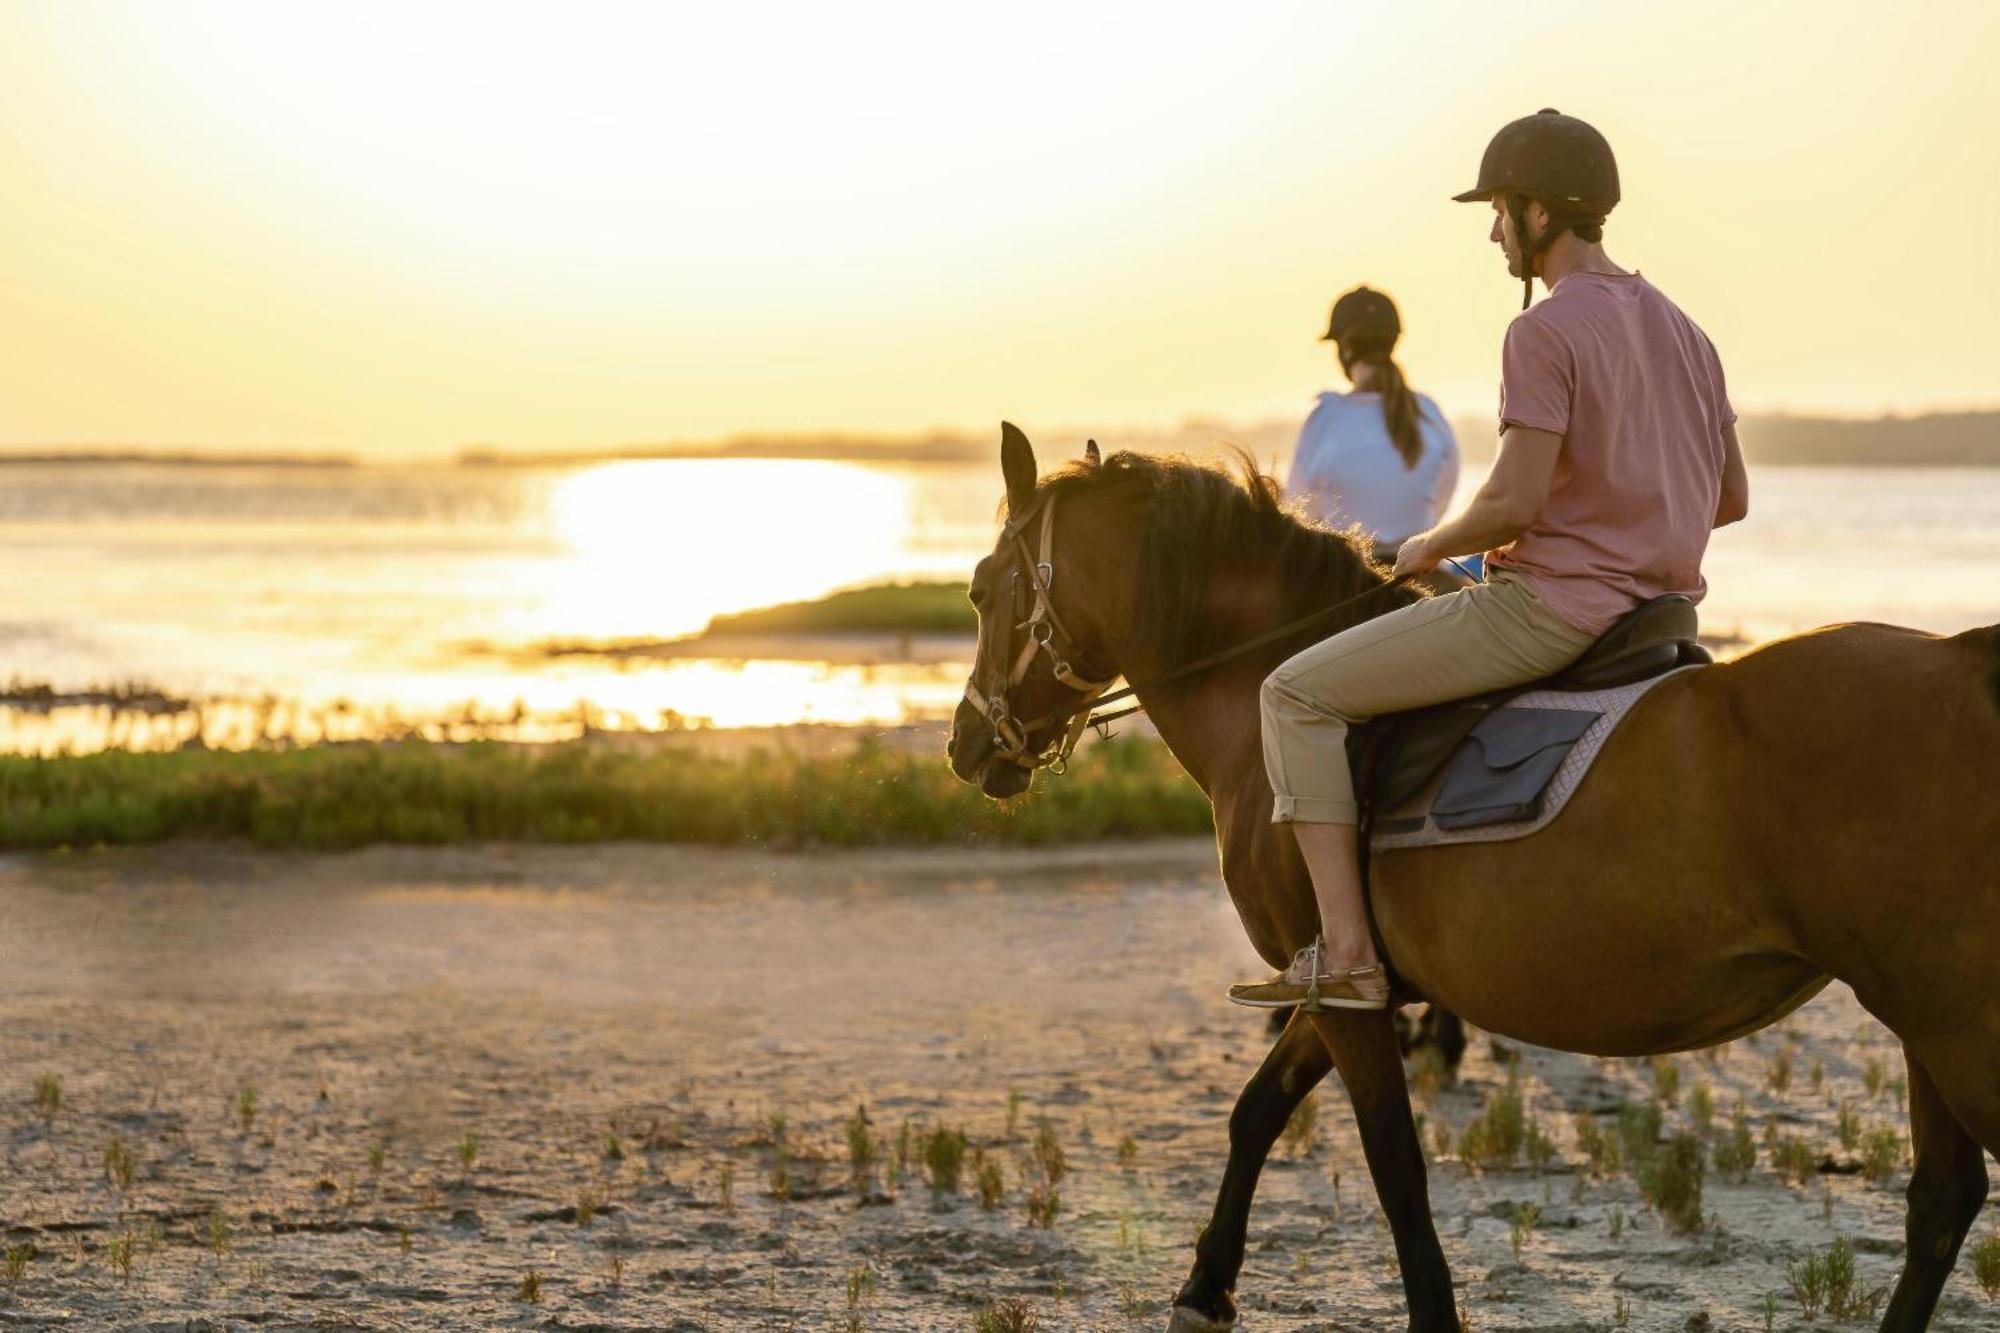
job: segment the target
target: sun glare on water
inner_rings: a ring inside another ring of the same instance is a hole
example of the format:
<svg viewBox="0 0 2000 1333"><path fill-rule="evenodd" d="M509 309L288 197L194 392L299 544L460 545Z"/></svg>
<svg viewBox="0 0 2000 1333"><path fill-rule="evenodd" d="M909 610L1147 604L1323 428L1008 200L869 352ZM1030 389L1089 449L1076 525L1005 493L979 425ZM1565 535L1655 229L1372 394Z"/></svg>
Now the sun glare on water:
<svg viewBox="0 0 2000 1333"><path fill-rule="evenodd" d="M699 632L715 614L817 597L838 587L882 578L895 567L910 538L910 481L889 471L827 461L752 459L674 459L608 463L561 481L550 502L556 533L575 555L555 572L555 585L544 590L541 618L549 635L592 638L675 637Z"/></svg>

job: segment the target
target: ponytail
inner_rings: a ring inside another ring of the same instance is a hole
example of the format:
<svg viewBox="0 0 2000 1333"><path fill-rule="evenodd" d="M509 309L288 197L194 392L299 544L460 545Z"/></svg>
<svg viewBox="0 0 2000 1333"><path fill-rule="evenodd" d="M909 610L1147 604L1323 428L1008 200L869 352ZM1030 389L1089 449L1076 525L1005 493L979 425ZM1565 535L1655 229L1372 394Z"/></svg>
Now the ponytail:
<svg viewBox="0 0 2000 1333"><path fill-rule="evenodd" d="M1408 385L1399 367L1385 352L1363 358L1375 367L1373 386L1381 392L1385 426L1407 469L1414 469L1423 452L1424 445L1419 429L1420 409L1415 395Z"/></svg>

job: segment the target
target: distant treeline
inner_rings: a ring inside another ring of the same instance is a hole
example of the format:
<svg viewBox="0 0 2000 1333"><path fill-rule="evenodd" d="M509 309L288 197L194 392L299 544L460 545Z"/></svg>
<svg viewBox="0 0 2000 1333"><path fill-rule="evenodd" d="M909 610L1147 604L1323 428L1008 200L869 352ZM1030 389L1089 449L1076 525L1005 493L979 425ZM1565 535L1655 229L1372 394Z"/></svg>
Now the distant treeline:
<svg viewBox="0 0 2000 1333"><path fill-rule="evenodd" d="M1737 429L1748 463L1755 465L2000 467L2000 410L1858 420L1777 414L1744 416ZM1458 418L1452 425L1467 459L1490 460L1498 446L1496 422L1483 418Z"/></svg>

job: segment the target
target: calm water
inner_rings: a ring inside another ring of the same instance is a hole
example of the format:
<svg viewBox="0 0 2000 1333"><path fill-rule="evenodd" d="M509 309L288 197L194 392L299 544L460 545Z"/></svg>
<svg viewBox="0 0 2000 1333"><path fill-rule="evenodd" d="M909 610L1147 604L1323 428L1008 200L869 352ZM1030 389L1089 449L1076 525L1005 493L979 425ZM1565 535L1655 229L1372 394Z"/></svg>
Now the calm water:
<svg viewBox="0 0 2000 1333"><path fill-rule="evenodd" d="M129 680L216 703L203 727L362 735L404 721L482 718L534 736L573 733L581 704L613 726L892 721L947 713L963 680L963 664L846 667L810 662L547 660L526 650L547 642L669 638L698 632L712 615L882 578L963 578L992 541L998 468L749 460L668 460L541 468L222 468L132 464L0 468L0 555L13 575L0 608L0 677L68 690ZM1882 619L1944 632L2000 621L2000 471L1771 469L1753 475L1753 519L1718 535L1710 553L1705 626L1759 638L1837 619ZM0 708L0 749L88 743L110 725L107 710ZM156 745L187 734L196 722L123 717L116 739Z"/></svg>

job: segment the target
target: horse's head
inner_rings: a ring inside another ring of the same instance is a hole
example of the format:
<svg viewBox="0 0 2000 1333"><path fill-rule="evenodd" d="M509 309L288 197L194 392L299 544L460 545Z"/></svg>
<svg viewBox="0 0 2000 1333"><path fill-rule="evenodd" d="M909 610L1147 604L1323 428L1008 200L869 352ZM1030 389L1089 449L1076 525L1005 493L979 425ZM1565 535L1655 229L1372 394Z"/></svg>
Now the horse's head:
<svg viewBox="0 0 2000 1333"><path fill-rule="evenodd" d="M1036 767L1061 763L1080 732L1090 703L1120 673L1118 642L1106 627L1129 624L1133 543L1106 529L1104 507L1082 482L1101 465L1095 443L1088 444L1083 462L1047 481L1039 481L1032 446L1019 428L1003 423L1001 460L1006 489L1006 519L993 550L975 566L968 593L978 612L978 641L964 699L955 713L948 749L954 774L998 799L1025 792Z"/></svg>

